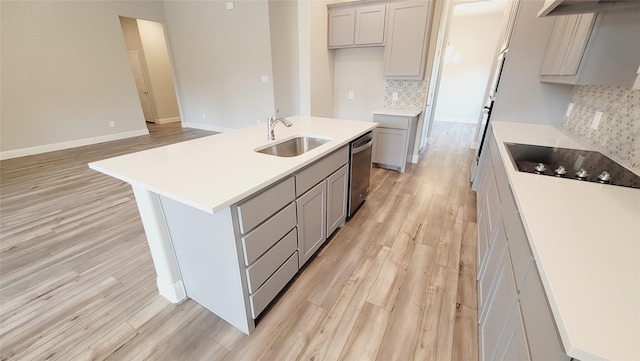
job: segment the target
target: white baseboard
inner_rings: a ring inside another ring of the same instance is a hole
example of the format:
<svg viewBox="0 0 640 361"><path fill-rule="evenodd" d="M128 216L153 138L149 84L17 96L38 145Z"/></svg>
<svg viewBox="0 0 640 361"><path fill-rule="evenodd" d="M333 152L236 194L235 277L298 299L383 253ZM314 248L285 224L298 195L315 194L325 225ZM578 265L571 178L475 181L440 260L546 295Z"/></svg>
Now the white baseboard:
<svg viewBox="0 0 640 361"><path fill-rule="evenodd" d="M158 119L153 122L156 124L163 124L176 122L180 122L182 118L178 117L172 117L170 118L164 118Z"/></svg>
<svg viewBox="0 0 640 361"><path fill-rule="evenodd" d="M235 129L232 128L228 128L216 126L205 124L196 123L188 122L183 122L182 125L185 128L191 128L205 130L217 132L225 132L230 131Z"/></svg>
<svg viewBox="0 0 640 361"><path fill-rule="evenodd" d="M101 136L81 139L64 142L43 145L0 152L0 160L10 159L15 158L32 155L77 147L117 140L139 136L148 135L149 133L145 127L145 129Z"/></svg>
<svg viewBox="0 0 640 361"><path fill-rule="evenodd" d="M458 123L475 124L478 122L477 118L466 118L446 117L438 117L434 119L436 120L434 121L441 122L449 122Z"/></svg>
<svg viewBox="0 0 640 361"><path fill-rule="evenodd" d="M172 303L177 303L186 298L186 292L183 285L182 281L179 281L172 285L163 282L158 278L156 283L159 291L159 294L168 300Z"/></svg>

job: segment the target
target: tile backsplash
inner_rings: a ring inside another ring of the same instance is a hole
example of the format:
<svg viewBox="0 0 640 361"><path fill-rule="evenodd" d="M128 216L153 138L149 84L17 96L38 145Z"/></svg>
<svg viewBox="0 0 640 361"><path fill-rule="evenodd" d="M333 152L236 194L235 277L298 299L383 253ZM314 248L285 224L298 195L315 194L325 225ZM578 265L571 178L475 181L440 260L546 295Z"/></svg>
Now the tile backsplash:
<svg viewBox="0 0 640 361"><path fill-rule="evenodd" d="M411 109L422 108L425 106L427 90L427 82L418 80L386 80L384 100L384 106L390 108L396 108ZM393 101L393 93L398 92L398 101Z"/></svg>
<svg viewBox="0 0 640 361"><path fill-rule="evenodd" d="M612 86L587 85L589 86L575 86L572 95L573 108L569 116L565 118L562 127L577 136L584 141L592 145L601 152L629 168L636 173L640 174L640 90L636 90L625 87ZM592 124L597 111L604 113L596 130L592 128Z"/></svg>

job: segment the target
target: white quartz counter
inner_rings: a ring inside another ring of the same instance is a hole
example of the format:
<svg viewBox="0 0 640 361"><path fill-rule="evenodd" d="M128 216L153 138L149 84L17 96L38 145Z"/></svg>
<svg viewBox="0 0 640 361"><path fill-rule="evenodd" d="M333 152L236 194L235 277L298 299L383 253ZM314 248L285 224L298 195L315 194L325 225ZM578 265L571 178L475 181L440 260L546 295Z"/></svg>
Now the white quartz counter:
<svg viewBox="0 0 640 361"><path fill-rule="evenodd" d="M381 109L377 109L372 112L374 114L384 115L399 116L405 116L414 117L419 115L422 111L421 109L416 109L394 108L379 108Z"/></svg>
<svg viewBox="0 0 640 361"><path fill-rule="evenodd" d="M267 141L267 125L263 124L108 159L90 163L88 167L142 188L178 201L209 213L214 213L225 208L328 154L375 127L377 123L326 118L297 116L286 118L294 124L288 128L281 124L275 126L276 141ZM255 150L300 135L315 136L332 140L310 151L295 157L279 157L255 152Z"/></svg>
<svg viewBox="0 0 640 361"><path fill-rule="evenodd" d="M534 256L567 355L580 360L640 360L640 190L622 187L543 176L519 172L514 168L503 142L510 142L583 149L587 147L553 126L492 122L494 133Z"/></svg>

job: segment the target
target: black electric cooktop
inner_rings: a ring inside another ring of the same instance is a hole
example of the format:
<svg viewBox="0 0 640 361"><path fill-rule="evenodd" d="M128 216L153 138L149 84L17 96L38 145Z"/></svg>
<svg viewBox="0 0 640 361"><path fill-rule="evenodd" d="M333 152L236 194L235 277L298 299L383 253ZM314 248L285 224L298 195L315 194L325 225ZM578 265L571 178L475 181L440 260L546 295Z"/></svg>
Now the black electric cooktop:
<svg viewBox="0 0 640 361"><path fill-rule="evenodd" d="M599 183L640 189L640 177L599 152L593 151L511 143L504 142L506 147L516 168L521 172L572 179L580 181L595 182Z"/></svg>

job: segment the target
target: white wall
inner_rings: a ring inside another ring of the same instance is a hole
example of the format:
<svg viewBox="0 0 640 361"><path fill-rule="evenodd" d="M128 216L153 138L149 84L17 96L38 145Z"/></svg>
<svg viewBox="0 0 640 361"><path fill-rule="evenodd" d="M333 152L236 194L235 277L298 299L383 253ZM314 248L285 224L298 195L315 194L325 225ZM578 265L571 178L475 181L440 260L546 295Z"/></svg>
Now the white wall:
<svg viewBox="0 0 640 361"><path fill-rule="evenodd" d="M334 105L334 114L336 118L372 121L372 111L384 107L385 84L384 71L384 47L370 47L364 48L335 49L335 82ZM348 99L348 92L353 91L354 99Z"/></svg>
<svg viewBox="0 0 640 361"><path fill-rule="evenodd" d="M18 1L1 1L1 99L2 107L0 115L0 149L2 158L7 158L147 133L146 127L138 98L118 15L164 21L162 3L143 1L86 2ZM116 128L109 127L109 121L115 121Z"/></svg>
<svg viewBox="0 0 640 361"><path fill-rule="evenodd" d="M448 42L452 49L452 60L443 66L435 116L436 120L465 121L476 123L479 114L485 100L484 95L490 71L493 64L501 26L502 13L494 13L470 16L454 16L451 21ZM459 57L459 62L454 61Z"/></svg>
<svg viewBox="0 0 640 361"><path fill-rule="evenodd" d="M157 117L156 122L161 123L179 120L179 112L173 78L173 73L171 67L165 36L162 23L151 21L138 19L137 24L144 53L144 56L149 74L155 116Z"/></svg>
<svg viewBox="0 0 640 361"><path fill-rule="evenodd" d="M572 86L568 85L541 83L539 79L539 71L556 18L552 17L537 18L537 13L542 7L544 0L528 0L520 2L518 13L514 27L508 53L492 115L491 121L499 121L548 124L559 126L562 122L571 94Z"/></svg>
<svg viewBox="0 0 640 361"><path fill-rule="evenodd" d="M310 0L310 7L311 53L311 102L311 115L322 117L333 117L334 66L334 56L333 52L327 49L328 37L327 5L330 1Z"/></svg>
<svg viewBox="0 0 640 361"><path fill-rule="evenodd" d="M226 10L224 1L170 1L164 2L167 23L166 27L175 70L183 123L188 126L214 130L223 130L234 129L256 124L258 120L263 121L275 111L270 38L268 4L266 0L258 1L235 1L235 10ZM263 83L260 78L264 75L268 77L269 82Z"/></svg>
<svg viewBox="0 0 640 361"><path fill-rule="evenodd" d="M279 116L285 117L293 115L300 114L300 75L298 41L298 7L296 1L284 0L269 0L269 14L271 49L273 69L273 80L275 105L280 111Z"/></svg>
<svg viewBox="0 0 640 361"><path fill-rule="evenodd" d="M300 114L323 117L333 117L334 66L334 52L327 49L327 5L331 1L321 0L298 0L299 57L300 73Z"/></svg>

